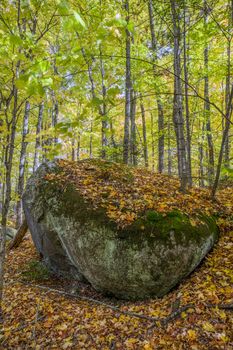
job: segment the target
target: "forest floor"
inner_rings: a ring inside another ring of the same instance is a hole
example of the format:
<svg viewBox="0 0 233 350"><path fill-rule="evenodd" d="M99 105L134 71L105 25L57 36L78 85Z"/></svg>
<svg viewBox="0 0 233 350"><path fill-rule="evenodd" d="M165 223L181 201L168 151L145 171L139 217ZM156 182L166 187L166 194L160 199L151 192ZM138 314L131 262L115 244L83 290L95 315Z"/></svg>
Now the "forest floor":
<svg viewBox="0 0 233 350"><path fill-rule="evenodd" d="M233 349L233 277L232 273L233 259L233 232L229 231L222 233L219 241L197 269L182 283L165 297L141 302L127 302L105 297L94 290L88 284L80 283L75 285L70 282L46 275L46 271L38 270L39 259L30 237L26 236L20 247L8 253L4 300L4 310L5 318L3 327L0 331L0 337L1 349L93 349L109 350L120 349L185 349L198 350Z"/></svg>

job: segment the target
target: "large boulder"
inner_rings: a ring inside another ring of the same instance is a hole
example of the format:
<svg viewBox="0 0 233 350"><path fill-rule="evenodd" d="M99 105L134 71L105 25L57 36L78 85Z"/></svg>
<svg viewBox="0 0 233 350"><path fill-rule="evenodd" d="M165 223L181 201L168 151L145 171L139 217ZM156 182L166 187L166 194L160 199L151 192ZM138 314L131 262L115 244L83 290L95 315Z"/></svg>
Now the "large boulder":
<svg viewBox="0 0 233 350"><path fill-rule="evenodd" d="M25 214L34 243L49 268L56 273L64 276L80 279L84 278L89 281L96 290L125 299L141 299L153 296L163 296L184 278L192 272L213 246L218 237L218 229L213 219L209 216L199 214L191 218L181 211L175 210L162 214L153 209L146 209L126 226L120 226L114 220L110 219L106 207L97 204L87 196L89 189L87 180L83 181L84 191L74 184L80 180L78 173L74 173L74 167L79 167L79 162L70 166L72 176L69 177L69 169L65 171L58 161L54 161L40 166L29 180L23 198L23 205ZM108 189L112 179L106 176L100 181L108 181ZM96 162L92 170L90 161L86 161L90 171L95 171ZM104 191L103 198L108 195Z"/></svg>

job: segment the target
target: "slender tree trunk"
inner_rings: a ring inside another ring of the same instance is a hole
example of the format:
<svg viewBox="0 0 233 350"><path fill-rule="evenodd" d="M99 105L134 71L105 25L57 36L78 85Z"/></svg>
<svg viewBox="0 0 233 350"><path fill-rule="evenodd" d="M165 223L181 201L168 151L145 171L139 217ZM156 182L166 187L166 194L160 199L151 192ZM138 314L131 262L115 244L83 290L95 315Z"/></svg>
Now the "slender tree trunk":
<svg viewBox="0 0 233 350"><path fill-rule="evenodd" d="M52 112L52 127L55 128L58 122L59 108L58 101L55 99ZM58 138L55 136L53 140L54 144L57 144L58 142Z"/></svg>
<svg viewBox="0 0 233 350"><path fill-rule="evenodd" d="M33 171L34 172L35 172L39 165L39 155L41 147L41 143L40 136L39 136L41 132L42 128L42 122L44 107L44 102L40 102L42 103L39 106L38 118L37 122L36 133L35 150L34 156Z"/></svg>
<svg viewBox="0 0 233 350"><path fill-rule="evenodd" d="M71 148L72 146L71 155L71 160L74 161L76 160L75 157L76 156L75 151L75 138L73 135L71 142L72 143Z"/></svg>
<svg viewBox="0 0 233 350"><path fill-rule="evenodd" d="M171 141L171 120L169 119L171 119L169 116L168 121L168 145L167 143L168 151L168 160L167 158L168 164L168 175L172 176L172 158Z"/></svg>
<svg viewBox="0 0 233 350"><path fill-rule="evenodd" d="M124 130L123 151L123 163L128 164L130 159L129 155L130 149L130 131L131 109L131 91L132 87L131 76L131 36L129 31L126 27L126 67L125 88L125 113ZM129 0L125 0L124 4L127 15L126 18L127 23L129 23Z"/></svg>
<svg viewBox="0 0 233 350"><path fill-rule="evenodd" d="M89 149L89 157L92 158L93 156L93 122L91 119L90 134Z"/></svg>
<svg viewBox="0 0 233 350"><path fill-rule="evenodd" d="M42 153L42 160L44 163L47 159L48 146L50 142L50 141L47 135L44 134L41 139ZM48 128L48 124L46 120L42 121L42 129L44 133L46 132ZM48 115L50 112L48 108L48 110Z"/></svg>
<svg viewBox="0 0 233 350"><path fill-rule="evenodd" d="M25 169L26 159L26 154L28 142L26 140L29 130L29 123L30 105L29 101L26 101L25 105L25 109L23 121L23 128L21 146L21 150L19 163L19 167L18 188L17 192L18 196L18 200L16 206L16 228L20 227L22 223L22 216L23 212L22 207L22 200L21 200L24 188Z"/></svg>
<svg viewBox="0 0 233 350"><path fill-rule="evenodd" d="M224 152L225 145L228 133L230 128L232 111L233 107L232 105L233 101L233 84L232 84L228 102L226 117L225 128L223 134L221 145L221 148L219 154L218 163L215 178L214 183L212 189L212 196L214 199L217 190L219 181L222 163Z"/></svg>
<svg viewBox="0 0 233 350"><path fill-rule="evenodd" d="M103 108L99 107L99 114L101 117L101 125L102 123L101 132L101 158L105 159L107 155L106 152L106 148L109 144L108 137L107 133L109 128L109 123L107 119L107 110L106 99L107 91L105 83L105 75L104 64L102 56L102 51L100 46L100 64L102 92L102 96L103 102L102 107ZM88 68L88 75L91 86L91 93L93 101L96 98L95 85L92 72L92 66L89 61L85 51L82 47L81 51ZM92 146L90 149L92 155ZM91 135L91 139L92 141L92 137Z"/></svg>
<svg viewBox="0 0 233 350"><path fill-rule="evenodd" d="M151 113L151 150L152 166L152 171L156 170L155 169L155 148L154 131L154 119L152 111Z"/></svg>
<svg viewBox="0 0 233 350"><path fill-rule="evenodd" d="M204 187L204 169L203 165L204 155L203 145L204 139L204 125L203 123L201 127L201 121L199 124L199 130L201 137L200 135L199 146L199 185L200 187Z"/></svg>
<svg viewBox="0 0 233 350"><path fill-rule="evenodd" d="M4 201L2 211L2 216L1 223L2 227L0 235L0 322L2 319L2 299L3 295L4 273L5 254L6 240L6 232L7 218L9 210L11 198L11 179L13 160L15 141L17 115L18 95L18 91L15 85L13 85L13 109L11 122L10 135L9 141L5 150L5 183L6 189ZM17 62L16 69L16 78L18 78L20 63L21 62Z"/></svg>
<svg viewBox="0 0 233 350"><path fill-rule="evenodd" d="M209 56L209 48L207 42L204 51L204 68L205 72L204 83L204 99L205 97L204 106L204 113L206 121L206 128L208 147L208 164L209 162L208 170L209 182L211 183L213 182L214 172L214 149L212 137L212 132L210 116L210 112L209 93L209 76L208 72ZM205 27L207 26L208 18L208 9L206 0L204 0L204 23Z"/></svg>
<svg viewBox="0 0 233 350"><path fill-rule="evenodd" d="M148 153L147 138L146 121L145 114L145 110L142 98L141 100L140 106L141 110L142 123L143 133L143 147L144 163L145 167L148 167Z"/></svg>
<svg viewBox="0 0 233 350"><path fill-rule="evenodd" d="M177 0L170 0L171 6L173 26L174 44L174 98L173 117L173 121L175 130L177 147L178 162L178 166L179 174L181 185L181 191L185 192L187 184L187 175L186 146L184 132L183 106L182 90L181 77L181 67L180 54L181 50L180 45L181 35L180 28L179 9L178 5Z"/></svg>
<svg viewBox="0 0 233 350"><path fill-rule="evenodd" d="M188 182L189 186L192 186L192 177L191 158L191 140L190 123L189 102L189 88L188 83L189 85L188 66L187 48L186 37L186 19L187 21L186 14L186 10L184 6L184 30L183 41L184 61L184 77L185 81L184 85L185 93L185 107L186 127L186 139L187 159L187 172Z"/></svg>
<svg viewBox="0 0 233 350"><path fill-rule="evenodd" d="M135 89L131 89L131 124L130 143L130 155L131 165L132 163L135 167L137 164L137 148L136 129L136 123L135 119L136 115L136 101L137 103L136 94L134 90Z"/></svg>
<svg viewBox="0 0 233 350"><path fill-rule="evenodd" d="M78 135L77 148L77 158L79 161L80 157L81 143L81 136L80 131L78 131Z"/></svg>
<svg viewBox="0 0 233 350"><path fill-rule="evenodd" d="M101 108L100 111L102 118L102 148L101 157L104 159L108 158L107 157L107 147L109 146L108 137L109 123L107 119L107 113L106 98L107 92L105 84L105 74L104 63L102 57L102 50L100 45L100 69L101 75L102 95L103 102L102 106L102 110Z"/></svg>
<svg viewBox="0 0 233 350"><path fill-rule="evenodd" d="M160 97L155 90L156 94L156 98L158 111L158 172L162 173L164 170L164 116L163 105ZM154 78L156 81L157 73L156 63L157 59L156 50L157 43L156 45L155 27L153 11L153 0L148 0L148 8L150 23L151 41L151 45L153 53L153 61L154 63L153 68L153 72Z"/></svg>
<svg viewBox="0 0 233 350"><path fill-rule="evenodd" d="M231 73L231 46L232 34L228 37L227 46L227 71L226 78L225 99L225 110L227 114L227 108L230 96ZM230 126L226 138L224 159L225 167L228 168L230 167L230 141L229 136ZM231 29L233 26L233 0L229 0L228 3L229 13L228 28L230 34Z"/></svg>
<svg viewBox="0 0 233 350"><path fill-rule="evenodd" d="M4 165L5 147L5 138L3 135L2 136L0 131L0 136L1 154L1 163L0 180L0 192L1 190L0 197L0 212L2 212L2 209L4 201L4 195L5 189L4 180L5 176ZM3 122L1 118L0 121L0 127L3 126ZM1 112L1 108L0 110Z"/></svg>
<svg viewBox="0 0 233 350"><path fill-rule="evenodd" d="M110 121L110 127L111 139L111 143L115 149L117 146L114 135L114 130L112 121Z"/></svg>

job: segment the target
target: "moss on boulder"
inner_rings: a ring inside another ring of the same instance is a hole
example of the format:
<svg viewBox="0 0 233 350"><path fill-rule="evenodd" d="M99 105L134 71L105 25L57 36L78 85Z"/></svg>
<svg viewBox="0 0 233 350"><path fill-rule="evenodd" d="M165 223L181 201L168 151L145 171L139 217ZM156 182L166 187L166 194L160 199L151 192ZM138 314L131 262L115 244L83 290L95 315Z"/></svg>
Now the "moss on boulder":
<svg viewBox="0 0 233 350"><path fill-rule="evenodd" d="M191 217L179 210L172 210L166 213L160 213L153 209L149 209L142 212L131 222L126 226L119 227L116 221L110 219L104 206L97 205L90 200L74 185L74 181L63 179L64 170L57 161L51 163L43 164L29 180L23 198L23 204L25 213L34 242L38 250L43 255L46 265L55 272L66 277L71 276L80 279L87 279L97 290L125 299L142 299L154 296L162 296L194 270L207 253L213 246L218 237L218 229L213 218L206 215L198 215ZM133 176L123 174L123 180L129 186ZM108 184L117 180L109 178L107 171L104 181L108 181ZM101 165L104 170L109 166L107 161L105 168L102 161Z"/></svg>

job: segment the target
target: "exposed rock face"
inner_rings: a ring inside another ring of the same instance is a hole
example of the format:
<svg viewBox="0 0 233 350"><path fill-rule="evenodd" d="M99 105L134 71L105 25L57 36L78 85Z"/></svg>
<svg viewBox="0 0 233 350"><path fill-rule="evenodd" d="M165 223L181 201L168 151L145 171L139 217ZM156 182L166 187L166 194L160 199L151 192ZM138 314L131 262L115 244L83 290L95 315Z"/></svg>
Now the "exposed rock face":
<svg viewBox="0 0 233 350"><path fill-rule="evenodd" d="M213 219L203 216L195 223L182 213L173 211L164 217L152 211L148 211L144 216L125 229L118 229L116 224L108 219L104 210L100 208L94 210L92 205L82 197L72 184L66 184L65 189L56 182L45 180L44 175L60 171L58 163L54 163L43 164L29 180L23 198L23 204L30 231L37 249L43 256L45 263L55 272L67 277L71 276L80 279L83 275L97 290L126 299L141 299L153 296L162 296L178 283L196 267L212 247L218 236L218 229Z"/></svg>

